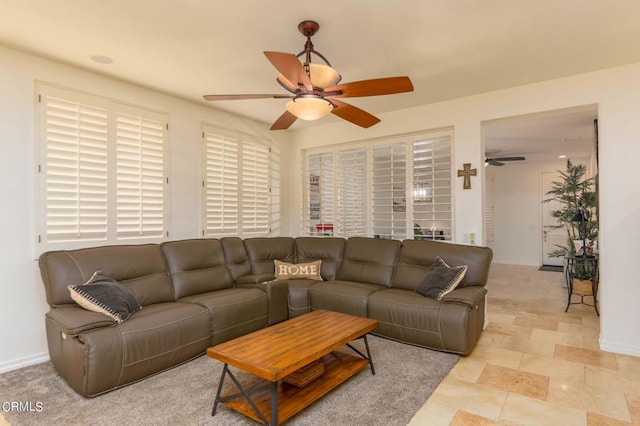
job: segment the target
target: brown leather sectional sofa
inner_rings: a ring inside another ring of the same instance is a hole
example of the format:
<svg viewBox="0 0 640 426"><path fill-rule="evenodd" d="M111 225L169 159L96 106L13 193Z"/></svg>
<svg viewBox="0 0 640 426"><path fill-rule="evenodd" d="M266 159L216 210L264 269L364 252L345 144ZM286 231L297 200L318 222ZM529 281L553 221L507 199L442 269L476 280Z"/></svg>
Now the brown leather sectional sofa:
<svg viewBox="0 0 640 426"><path fill-rule="evenodd" d="M344 238L285 237L240 239L230 237L219 239L195 239L143 245L109 246L43 253L38 261L50 309L46 315L46 329L51 360L59 373L77 393L91 397L124 386L202 355L208 347L316 309L328 309L377 319L380 323L373 333L414 345L466 355L474 348L484 325L485 288L492 256L490 248L429 241ZM81 308L71 299L68 286L83 283L98 269L127 287L143 308L118 325L107 316ZM459 286L440 301L417 294L414 290L437 255L451 266L468 265L468 271ZM304 279L274 280L275 259L291 263L321 260L322 281Z"/></svg>

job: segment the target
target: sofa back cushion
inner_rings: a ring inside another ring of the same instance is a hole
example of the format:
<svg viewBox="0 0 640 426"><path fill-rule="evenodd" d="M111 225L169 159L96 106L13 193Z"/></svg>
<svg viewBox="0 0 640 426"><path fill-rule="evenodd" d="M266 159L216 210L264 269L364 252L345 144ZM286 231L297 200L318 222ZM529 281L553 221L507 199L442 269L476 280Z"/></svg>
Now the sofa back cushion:
<svg viewBox="0 0 640 426"><path fill-rule="evenodd" d="M266 237L264 238L248 238L244 240L244 243L253 274L269 274L274 275L275 267L274 260L280 260L289 263L293 263L294 259L294 239L290 237Z"/></svg>
<svg viewBox="0 0 640 426"><path fill-rule="evenodd" d="M226 264L232 279L236 282L239 277L250 275L252 274L250 262L242 239L238 237L225 237L220 239L226 260Z"/></svg>
<svg viewBox="0 0 640 426"><path fill-rule="evenodd" d="M324 280L335 280L339 268L343 257L346 240L344 238L328 237L298 237L295 241L295 263L305 263L317 260L321 260L321 275Z"/></svg>
<svg viewBox="0 0 640 426"><path fill-rule="evenodd" d="M192 239L186 240L166 242L161 245L167 264L173 287L175 300L191 295L229 288L233 286L232 281L226 266L222 245L218 239Z"/></svg>
<svg viewBox="0 0 640 426"><path fill-rule="evenodd" d="M401 242L397 240L356 237L351 237L346 242L345 251L344 256L336 277L337 280L351 281L382 285L390 287Z"/></svg>
<svg viewBox="0 0 640 426"><path fill-rule="evenodd" d="M45 252L39 258L39 265L48 303L52 307L74 304L67 286L81 284L87 281L96 270L101 270L103 275L114 279L127 288L142 306L162 302L170 302L174 300L166 265L160 246L156 244L145 244L141 245L128 245L108 246L71 250Z"/></svg>
<svg viewBox="0 0 640 426"><path fill-rule="evenodd" d="M458 288L475 285L480 286L486 286L490 266L492 258L491 248L449 243L439 241L423 240L403 240L392 286L396 288L415 290L425 276L427 268L439 257L451 266L460 266L467 265L468 269Z"/></svg>

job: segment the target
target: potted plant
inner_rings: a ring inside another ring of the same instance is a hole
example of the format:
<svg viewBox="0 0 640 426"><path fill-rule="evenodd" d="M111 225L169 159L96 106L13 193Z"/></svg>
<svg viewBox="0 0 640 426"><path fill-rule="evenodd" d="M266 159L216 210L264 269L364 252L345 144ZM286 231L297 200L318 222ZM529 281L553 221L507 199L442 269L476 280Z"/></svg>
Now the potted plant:
<svg viewBox="0 0 640 426"><path fill-rule="evenodd" d="M557 248L548 254L552 257L576 256L576 246L573 241L592 242L597 241L598 231L597 206L597 194L595 190L595 178L585 178L586 172L586 166L582 164L574 164L567 159L566 170L560 172L560 179L551 183L552 189L545 194L547 198L542 202L548 202L554 200L560 203L561 209L552 211L552 215L557 221L557 225L548 225L547 229L565 229L567 234L567 242L565 246L556 245ZM590 271L583 267L581 271L574 271L575 278L590 279ZM576 220L577 216L582 220Z"/></svg>

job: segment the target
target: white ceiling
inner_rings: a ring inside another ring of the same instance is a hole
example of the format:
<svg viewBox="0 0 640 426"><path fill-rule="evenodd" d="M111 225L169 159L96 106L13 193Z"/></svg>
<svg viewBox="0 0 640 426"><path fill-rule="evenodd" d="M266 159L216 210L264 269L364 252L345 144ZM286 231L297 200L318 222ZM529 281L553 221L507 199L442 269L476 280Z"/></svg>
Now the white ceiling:
<svg viewBox="0 0 640 426"><path fill-rule="evenodd" d="M594 121L597 117L597 105L539 113L483 122L483 132L486 156L490 158L500 157L525 156L527 161L544 161L558 159L561 155L569 159L588 158L594 149L595 145L595 133ZM518 165L518 161L510 164Z"/></svg>
<svg viewBox="0 0 640 426"><path fill-rule="evenodd" d="M233 1L185 0L0 0L0 43L207 105L270 123L283 113L285 100L272 99L207 103L201 99L203 94L284 93L275 80L277 73L261 52L268 50L297 53L303 49L305 39L297 30L298 23L307 19L317 20L321 28L313 40L316 50L324 54L347 82L387 76L409 75L416 89L412 93L348 100L353 104L374 114L640 61L640 0L410 0L388 1L356 0L237 0ZM313 123L295 122L292 129L340 120L332 116ZM113 59L113 64L99 64L90 58L95 55L103 55Z"/></svg>

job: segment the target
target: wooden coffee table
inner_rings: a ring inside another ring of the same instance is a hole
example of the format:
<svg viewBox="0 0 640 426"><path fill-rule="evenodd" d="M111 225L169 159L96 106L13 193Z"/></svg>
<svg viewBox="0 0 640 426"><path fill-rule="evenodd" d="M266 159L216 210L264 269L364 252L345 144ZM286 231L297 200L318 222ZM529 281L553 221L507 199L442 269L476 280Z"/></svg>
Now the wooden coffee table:
<svg viewBox="0 0 640 426"><path fill-rule="evenodd" d="M379 321L330 311L318 310L209 348L206 355L225 363L212 410L212 417L216 412L217 405L221 402L233 409L264 424L276 425L287 420L368 365L375 374L366 335L378 325ZM324 364L324 373L304 387L298 387L282 381L285 377L317 360ZM241 384L231 371L230 366L247 372L258 378L250 383ZM222 388L227 375L234 382L236 389L223 395ZM360 337L364 338L366 355L352 346L350 342ZM355 355L332 351L346 345L354 351Z"/></svg>

